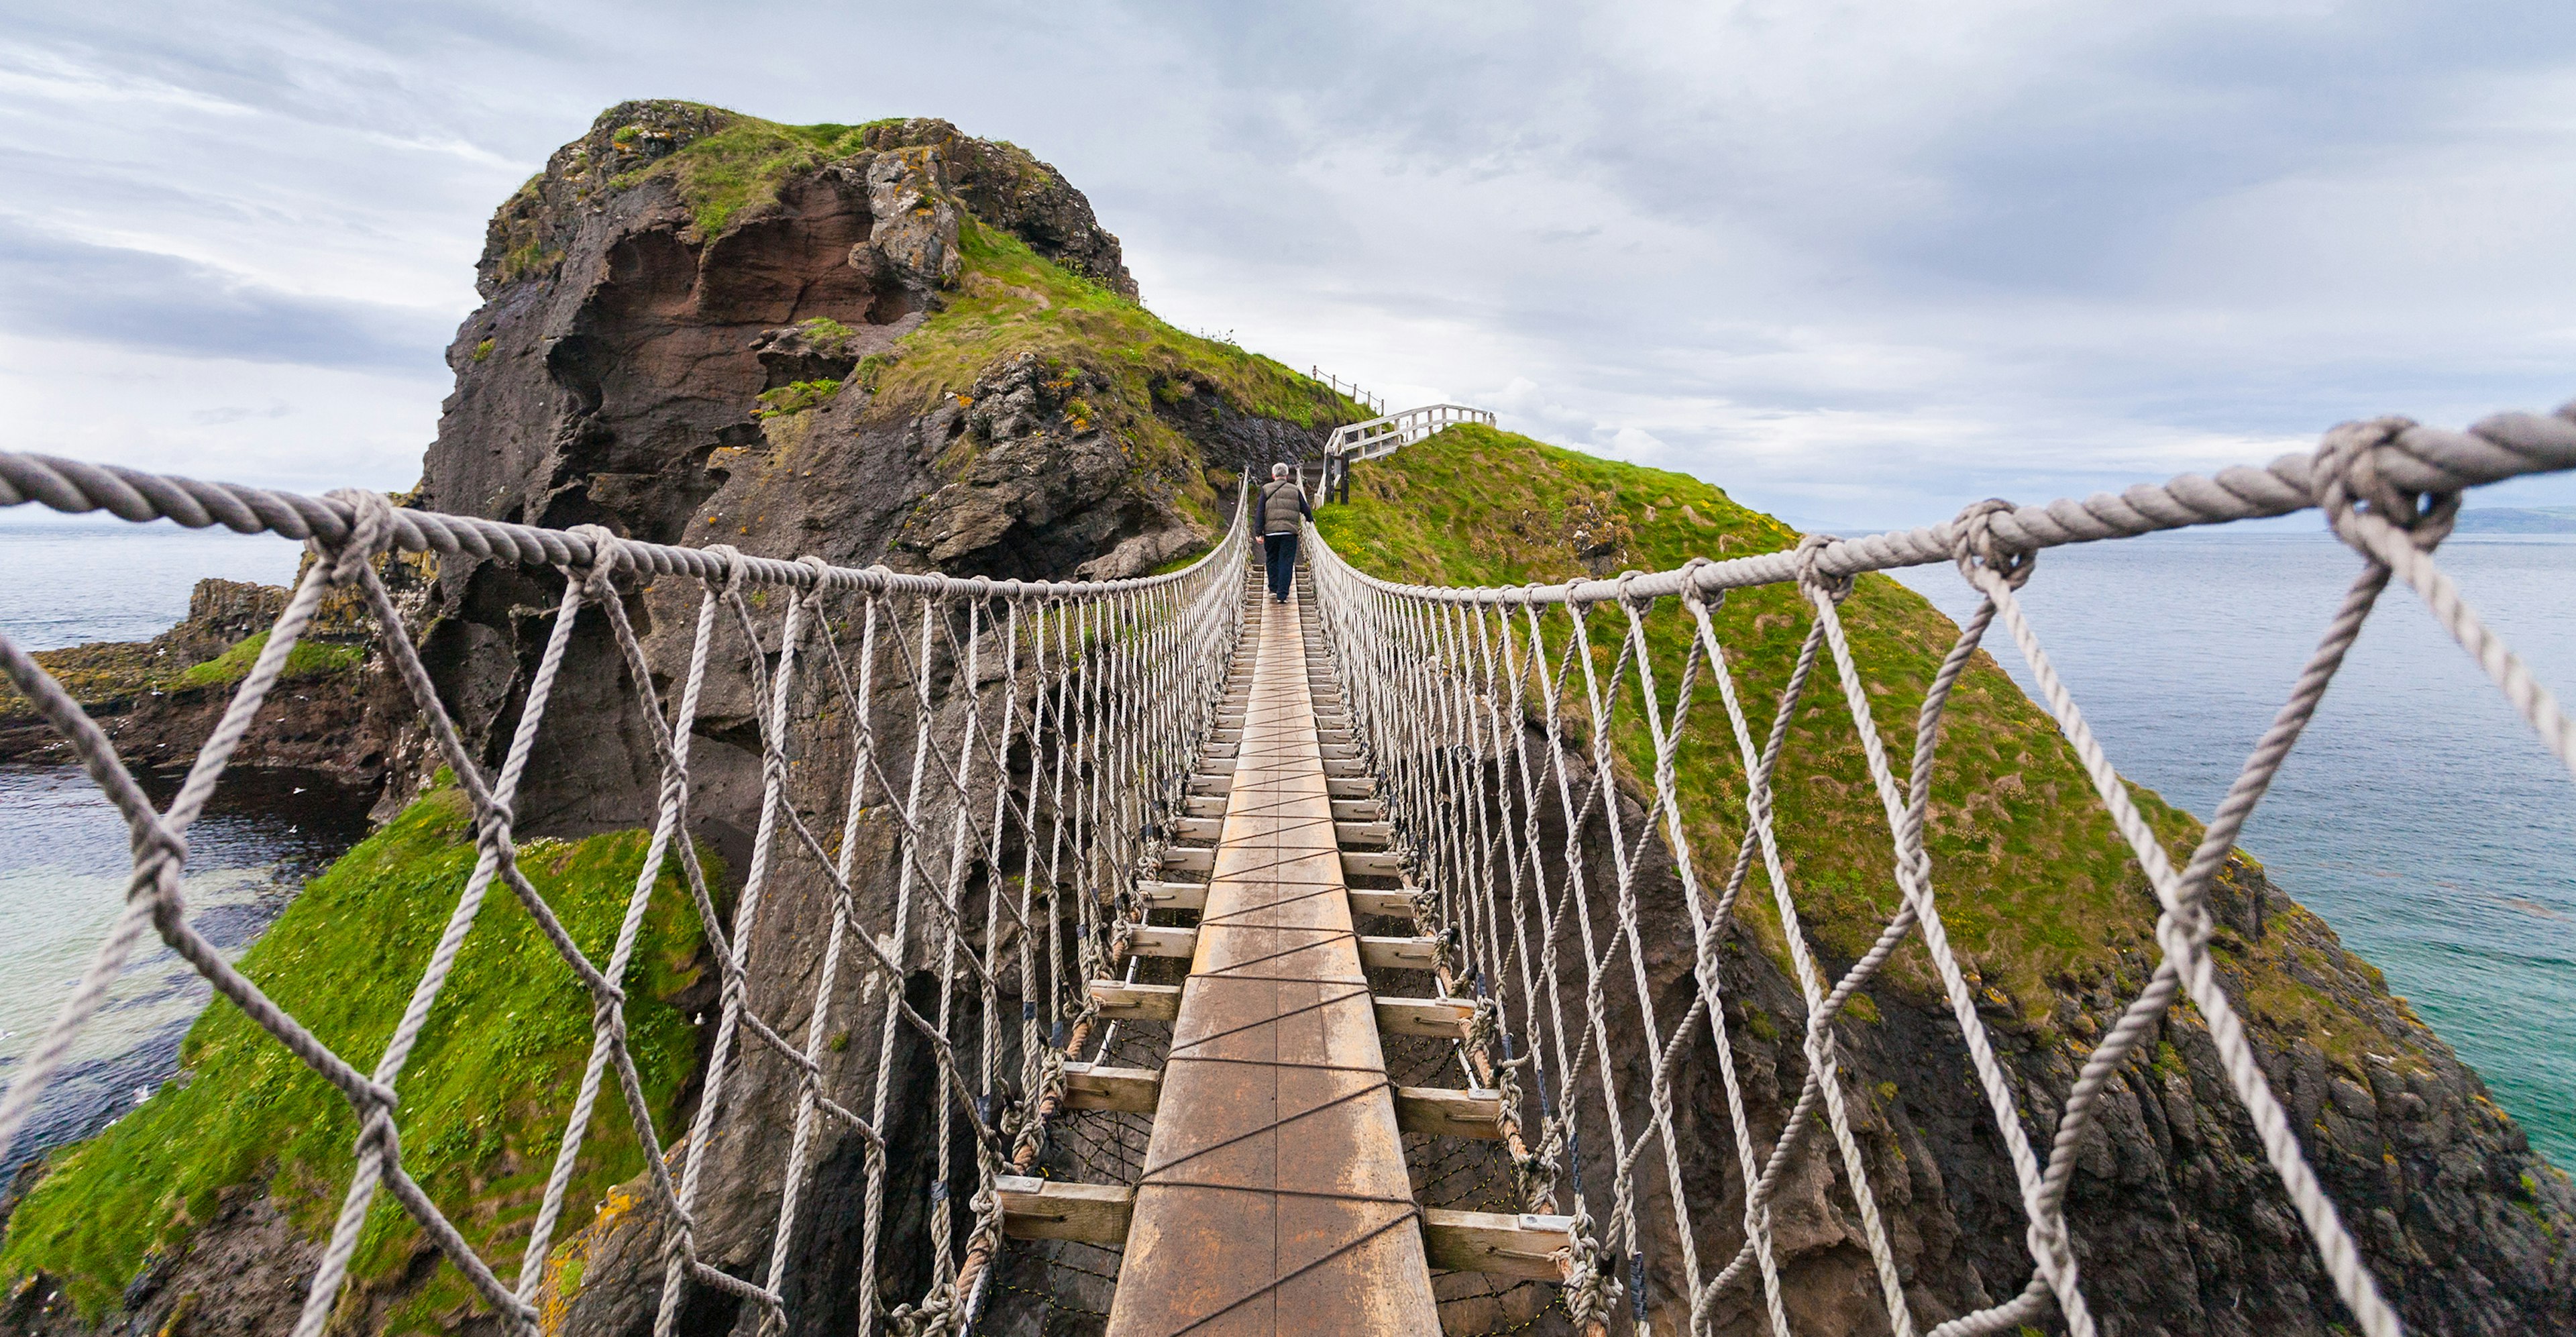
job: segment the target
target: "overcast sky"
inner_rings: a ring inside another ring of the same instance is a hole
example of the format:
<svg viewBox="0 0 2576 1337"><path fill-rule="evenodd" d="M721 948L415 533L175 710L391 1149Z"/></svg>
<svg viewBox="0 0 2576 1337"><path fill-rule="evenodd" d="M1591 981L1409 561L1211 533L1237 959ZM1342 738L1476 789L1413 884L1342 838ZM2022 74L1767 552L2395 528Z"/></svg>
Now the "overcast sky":
<svg viewBox="0 0 2576 1337"><path fill-rule="evenodd" d="M6 2L0 21L0 398L7 446L297 488L411 483L449 381L440 350L475 300L471 272L490 210L609 103L679 96L795 123L931 114L1032 149L1086 191L1160 315L1411 403L1439 397L1493 407L1518 431L1701 476L1805 525L1922 523L1988 494L2032 501L2297 449L2336 420L2396 411L2443 424L2576 398L2576 4L1783 0L1704 4L978 5L843 6L84 4ZM2482 493L2485 503L2576 503L2576 482L2530 482Z"/></svg>

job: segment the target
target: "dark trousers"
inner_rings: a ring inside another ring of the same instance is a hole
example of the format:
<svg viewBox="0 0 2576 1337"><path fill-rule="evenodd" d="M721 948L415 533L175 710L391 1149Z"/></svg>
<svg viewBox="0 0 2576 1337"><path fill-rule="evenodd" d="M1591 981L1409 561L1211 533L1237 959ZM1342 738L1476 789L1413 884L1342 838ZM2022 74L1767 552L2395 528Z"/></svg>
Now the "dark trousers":
<svg viewBox="0 0 2576 1337"><path fill-rule="evenodd" d="M1293 587L1298 538L1294 533L1269 534L1264 538L1269 590L1274 598L1283 601L1288 598Z"/></svg>

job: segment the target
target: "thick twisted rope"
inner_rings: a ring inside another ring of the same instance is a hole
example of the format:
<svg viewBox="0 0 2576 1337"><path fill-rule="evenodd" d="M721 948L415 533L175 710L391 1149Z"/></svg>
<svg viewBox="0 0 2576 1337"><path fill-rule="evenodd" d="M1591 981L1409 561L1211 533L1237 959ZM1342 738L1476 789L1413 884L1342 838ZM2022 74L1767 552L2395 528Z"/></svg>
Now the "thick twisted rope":
<svg viewBox="0 0 2576 1337"><path fill-rule="evenodd" d="M2165 482L2013 509L1987 520L2003 547L2017 552L2293 513L2323 505L2326 479L2315 471L2314 453L2283 454L2262 468L2235 466L2209 476L2183 474ZM2576 469L2576 402L2549 416L2523 413L2495 414L2462 432L2405 424L2372 449L2374 474L2390 486L2421 494L2450 493L2515 477ZM1951 561L1959 538L1955 522L1828 542L1812 561L1815 572L1829 578ZM1794 552L1777 552L1637 576L1626 588L1630 597L1659 598L1680 593L1685 569L1702 593L1797 581L1805 561ZM1617 580L1586 580L1531 587L1454 587L1402 584L1352 572L1355 579L1373 588L1435 601L1497 604L1613 601L1623 593Z"/></svg>

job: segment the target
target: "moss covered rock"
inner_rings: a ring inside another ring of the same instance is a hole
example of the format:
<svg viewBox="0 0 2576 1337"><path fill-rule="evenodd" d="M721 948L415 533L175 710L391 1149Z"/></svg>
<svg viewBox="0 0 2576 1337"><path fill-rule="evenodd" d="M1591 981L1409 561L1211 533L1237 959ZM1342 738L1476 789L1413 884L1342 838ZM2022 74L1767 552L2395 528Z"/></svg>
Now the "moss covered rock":
<svg viewBox="0 0 2576 1337"><path fill-rule="evenodd" d="M319 1239L327 1234L353 1169L354 1116L343 1097L232 1004L215 1001L186 1037L178 1076L98 1137L57 1154L13 1214L0 1255L0 1284L25 1297L53 1296L58 1317L165 1316L183 1305L204 1320L219 1306L261 1332L289 1327ZM483 905L398 1085L404 1166L487 1257L508 1258L530 1224L593 1040L587 995L520 904L498 887ZM410 997L476 858L463 795L451 787L428 794L317 877L238 964L249 979L361 1071L372 1068ZM671 1129L696 1068L697 1029L688 1006L706 968L696 916L668 870L648 908L627 983L629 1043L659 1127ZM447 1332L474 1306L466 1283L452 1268L419 1266L430 1248L413 1219L380 1194L360 1239L347 1306L377 1331ZM521 846L521 866L584 951L604 963L641 867L645 833L624 831L573 842L535 840ZM569 1197L576 1216L642 1164L630 1121L611 1088L592 1123ZM201 1228L220 1219L233 1225L200 1247ZM267 1241L261 1250L239 1248L244 1233Z"/></svg>

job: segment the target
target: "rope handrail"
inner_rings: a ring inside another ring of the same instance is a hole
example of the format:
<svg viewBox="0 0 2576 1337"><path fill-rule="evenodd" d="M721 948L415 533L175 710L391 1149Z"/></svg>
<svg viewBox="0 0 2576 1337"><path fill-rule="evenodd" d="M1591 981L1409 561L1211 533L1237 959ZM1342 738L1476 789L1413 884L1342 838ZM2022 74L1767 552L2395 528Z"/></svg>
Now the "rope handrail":
<svg viewBox="0 0 2576 1337"><path fill-rule="evenodd" d="M320 496L181 477L39 454L0 451L0 508L35 502L67 515L103 511L132 522L168 519L188 528L224 527L242 534L266 533L333 546L349 540L357 506L342 496ZM1098 598L1144 590L1186 580L1219 554L1215 548L1181 571L1104 581L1032 581L902 573L880 566L856 568L742 555L720 546L686 547L619 539L613 545L620 559L638 573L726 580L737 574L749 585L949 598ZM392 550L466 556L538 566L589 568L601 555L595 539L580 532L397 507L389 520L389 546Z"/></svg>
<svg viewBox="0 0 2576 1337"><path fill-rule="evenodd" d="M1404 584L1360 573L1309 524L1305 531L1331 670L1350 704L1352 735L1375 772L1397 843L1422 886L1423 932L1454 941L1495 1039L1527 1065L1536 1109L1507 1111L1541 1146L1514 1174L1523 1211L1571 1209L1578 1241L1567 1257L1566 1306L1588 1333L1604 1333L1622 1295L1640 1333L1657 1298L1672 1311L1652 1328L1706 1332L1723 1292L1753 1276L1774 1334L1793 1333L1771 1214L1807 1141L1829 1135L1892 1331L1914 1337L1921 1304L1876 1199L1837 1039L1837 1018L1910 936L1920 934L2019 1187L2034 1273L2019 1294L1931 1327L1931 1337L1978 1337L2060 1317L2074 1337L2094 1337L2067 1221L2067 1190L2106 1091L2181 996L2197 1007L2220 1064L2339 1301L2367 1337L2398 1337L2402 1326L2302 1149L2211 956L2210 887L2391 579L2413 587L2563 765L2576 774L2576 728L2431 559L2469 486L2576 467L2576 403L2552 416L2502 413L2456 433L2393 418L2337 426L2311 454L2034 508L1981 501L1948 523L1847 541L1811 534L1789 551L1601 580L1474 588ZM2019 600L2040 548L2298 511L2314 505L2364 562L2310 660L2181 868L2142 814L2051 662ZM1945 707L1989 629L2002 623L2106 814L2157 897L2157 970L2083 1059L2043 1156L2024 1120L2022 1080L2006 1069L1942 919L1925 835ZM1888 826L1898 907L1866 952L1831 979L1808 942L1772 793L1793 717L1819 669L1838 689ZM1860 572L1950 560L1979 596L1918 711L1910 775L1899 779L1838 609ZM1800 1094L1767 1142L1755 1133L1733 1047L1723 948L1757 864L1773 896L1791 975L1805 1002ZM1688 1185L1696 1143L1676 1130L1676 1069L1698 1028L1723 1080L1744 1243L1722 1266L1708 1267ZM1736 682L1743 662L1711 617L1729 589L1793 581L1812 616L1766 734L1756 731ZM1710 817L1705 797L1681 793L1676 760L1703 683L1714 683L1726 722L1709 749L1742 765L1741 833L1722 881L1704 882L1693 858L1691 817ZM1647 843L1669 853L1695 954L1687 1012L1668 1029L1659 1022L1637 882ZM1621 814L1615 729L1640 729L1654 760L1638 818ZM1666 690L1646 628L1678 604L1677 672ZM1640 1162L1659 1149L1666 1172L1660 1225L1641 1219L1653 1197L1634 1182ZM1633 1035L1610 1019L1610 996L1624 973L1635 986Z"/></svg>
<svg viewBox="0 0 2576 1337"><path fill-rule="evenodd" d="M2181 474L2165 482L1997 511L1985 521L1997 545L2017 552L2293 513L2321 505L2323 483L2311 476L2316 454L2293 452L2260 467L2235 466L2211 475ZM1686 584L1703 594L1796 581L1805 561L1825 576L1836 577L1952 561L1960 532L1955 521L1824 543L1811 559L1797 549L1709 562L1627 577L1520 587L1442 587L1386 581L1353 570L1353 577L1372 589L1438 601L1505 605L1609 602L1622 597L1659 598L1682 593ZM2464 430L2431 429L2404 419L2378 419L2372 426L2389 429L2367 464L2384 484L2406 492L2436 495L2535 474L2576 469L2576 402L2548 416L2522 412L2498 413Z"/></svg>
<svg viewBox="0 0 2576 1337"><path fill-rule="evenodd" d="M100 728L34 658L0 635L0 669L74 753L132 830L127 905L54 1021L0 1094L0 1157L144 937L154 933L352 1106L357 1163L296 1331L313 1337L330 1321L373 1198L388 1191L510 1330L533 1332L546 1260L597 1104L610 1077L646 1159L645 1195L663 1239L657 1337L671 1337L692 1287L747 1299L774 1333L788 1318L786 1278L826 1126L856 1138L867 1158L859 1295L862 1331L959 1332L997 1284L998 1180L1036 1165L1101 1009L1089 986L1125 967L1241 637L1250 530L1246 496L1213 549L1178 572L1105 581L1022 581L860 569L397 508L371 490L316 496L0 451L0 503L304 539L317 553L169 807L156 811ZM2452 432L2391 418L2336 427L2314 453L2034 507L1979 502L1948 523L1608 579L1489 589L1407 585L1363 574L1307 528L1325 653L1447 979L1471 995L1511 1129L1515 1197L1574 1222L1564 1302L1586 1332L1604 1332L1624 1296L1641 1331L1654 1294L1704 1326L1725 1288L1756 1277L1775 1333L1790 1334L1769 1212L1805 1142L1828 1136L1894 1332L1919 1331L1847 1101L1834 1022L1909 935L1921 933L2018 1180L2035 1272L2019 1296L1933 1327L1931 1337L1974 1337L2060 1314L2072 1333L2092 1335L2064 1210L2072 1170L2105 1088L2179 996L2192 1001L2335 1290L2368 1337L2400 1330L2291 1131L2211 962L2208 888L2389 581L2414 587L2556 755L2576 772L2576 729L2431 560L2467 486L2576 467L2576 403L2551 416L2504 413ZM468 800L477 859L394 1035L370 1068L324 1044L186 922L186 836L326 597L355 591L374 619L382 656ZM1988 629L2001 622L2159 902L2159 968L2085 1061L2046 1149L2036 1147L1942 923L1923 834L1944 707ZM2189 860L2175 868L2051 665L2017 598L2038 549L2311 508L2365 560L2363 572ZM490 890L522 903L593 1006L594 1043L517 1276L506 1281L404 1171L396 1124L403 1070ZM644 861L609 958L595 965L518 865L511 809L578 619L605 620L661 779ZM1862 958L1830 979L1803 938L1771 789L1803 691L1820 670L1838 687L1889 825L1900 907ZM371 559L398 550L555 568L564 590L498 767L467 749ZM666 1144L626 1046L624 985L648 898L675 864L723 985L716 1032L691 1127ZM1918 713L1911 775L1896 774L1837 608L1859 572L1951 560L1980 597ZM1758 866L1773 894L1805 1010L1803 1087L1775 1139L1755 1138L1730 1044L1718 949ZM752 705L763 796L744 884L722 914L692 841L690 744L719 637ZM727 1089L756 1054L794 1090L794 1133L766 1258L713 1259L696 1239L698 1202L726 1151ZM1675 1067L1701 1026L1724 1080L1745 1241L1730 1260L1701 1260L1677 1129ZM1750 719L1713 613L1729 589L1793 582L1814 616L1765 736ZM1745 780L1742 834L1722 877L1700 878L1674 762L1702 688L1714 685ZM829 939L800 1038L763 1019L782 999L753 996L763 897L790 870L829 905ZM1638 886L1648 844L1671 855L1696 950L1686 1011L1667 1027L1648 979ZM894 1056L908 1031L928 1058L931 1209L885 1216ZM645 650L616 577L625 572L696 580L698 613L684 673ZM878 1041L873 1069L846 1067L829 1017L844 973L865 981ZM932 1252L929 1293L889 1312L877 1261L900 1227ZM1410 440L1483 411L1436 404L1337 431L1340 447ZM1621 813L1612 736L1641 722L1656 768L1641 820ZM853 858L864 822L882 822L894 847L891 896L864 896ZM1647 620L1678 606L1682 618L1672 688L1648 648ZM807 766L819 740L848 751L846 784ZM1634 1032L1607 1010L1624 973L1638 993ZM1659 1198L1632 1181L1658 1147L1670 1182ZM941 981L935 1006L906 995L915 971ZM1606 674L1589 651L1597 632L1618 643ZM1660 1236L1641 1217L1658 1201L1675 1220ZM754 611L750 587L796 590ZM969 1226L940 1204L968 1194Z"/></svg>

